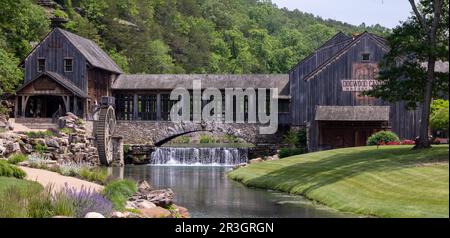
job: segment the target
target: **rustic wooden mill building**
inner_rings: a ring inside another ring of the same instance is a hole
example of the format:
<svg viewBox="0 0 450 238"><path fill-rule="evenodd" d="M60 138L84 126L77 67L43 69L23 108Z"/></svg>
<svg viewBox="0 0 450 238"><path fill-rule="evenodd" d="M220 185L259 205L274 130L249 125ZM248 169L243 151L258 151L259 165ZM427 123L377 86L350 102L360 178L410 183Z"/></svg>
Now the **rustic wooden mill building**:
<svg viewBox="0 0 450 238"><path fill-rule="evenodd" d="M364 96L360 94L377 83L378 63L389 50L383 38L366 32L356 36L348 36L342 33L337 34L290 70L287 74L273 75L126 75L107 54L92 41L56 27L33 50L22 62L25 72L25 82L16 92L15 114L16 118L51 118L66 112L71 112L88 120L93 118L93 113L102 96L113 96L116 100L116 113L118 121L170 121L169 115L170 107L176 102L169 100L170 90L182 86L189 87L193 80L202 80L204 87L215 87L223 92L225 88L279 88L279 124L294 127L307 129L309 150L314 150L365 145L368 137L376 131L388 129L392 130L404 139L413 139L418 133L420 111L407 111L403 102L387 103L380 99Z"/></svg>
<svg viewBox="0 0 450 238"><path fill-rule="evenodd" d="M366 32L353 37L338 33L309 56L302 60L289 72L290 82L292 126L306 127L308 132L309 146L311 150L345 147L360 146L365 145L368 137L376 131L389 129L398 134L401 139L414 139L418 134L420 115L420 110L410 111L406 110L404 102L388 103L380 99L361 95L361 92L371 89L377 83L376 78L378 71L378 63L389 50L384 38Z"/></svg>

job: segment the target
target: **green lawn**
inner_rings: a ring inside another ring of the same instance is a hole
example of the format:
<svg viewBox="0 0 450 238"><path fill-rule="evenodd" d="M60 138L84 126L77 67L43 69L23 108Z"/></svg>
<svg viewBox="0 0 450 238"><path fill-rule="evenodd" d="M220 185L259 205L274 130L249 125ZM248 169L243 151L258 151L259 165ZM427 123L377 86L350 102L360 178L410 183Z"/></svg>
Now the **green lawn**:
<svg viewBox="0 0 450 238"><path fill-rule="evenodd" d="M39 184L39 183L32 181L25 180L13 178L14 177L0 177L0 196L8 187L13 186L17 186L24 190L27 189L31 187L39 187L42 189L43 189L42 185Z"/></svg>
<svg viewBox="0 0 450 238"><path fill-rule="evenodd" d="M349 148L318 152L295 156L275 161L270 161L251 165L236 170L229 173L229 177L252 187L268 188L301 195L339 210L372 216L383 217L449 217L449 167L448 163L449 149L448 145L439 145L427 150L412 150L410 146L384 146L379 148L373 147L363 147Z"/></svg>

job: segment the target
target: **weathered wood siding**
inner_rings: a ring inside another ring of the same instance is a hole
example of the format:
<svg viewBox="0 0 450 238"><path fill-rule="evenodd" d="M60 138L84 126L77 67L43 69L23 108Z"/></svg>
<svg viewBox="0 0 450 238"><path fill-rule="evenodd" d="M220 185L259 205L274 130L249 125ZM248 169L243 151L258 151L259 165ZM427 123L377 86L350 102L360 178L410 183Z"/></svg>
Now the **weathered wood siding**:
<svg viewBox="0 0 450 238"><path fill-rule="evenodd" d="M50 71L58 73L64 76L87 93L86 67L87 61L71 43L58 31L53 31L43 40L25 60L25 82L32 80L40 74L37 70L38 58L46 58L46 71ZM64 57L73 58L73 68L72 72L64 72Z"/></svg>
<svg viewBox="0 0 450 238"><path fill-rule="evenodd" d="M99 103L102 96L109 96L110 94L110 88L112 77L112 73L98 68L89 68L88 71L88 94L90 99L97 100Z"/></svg>
<svg viewBox="0 0 450 238"><path fill-rule="evenodd" d="M413 111L407 111L404 106L403 102L390 104L380 99L366 99L358 98L355 92L350 92L342 91L341 80L351 78L353 63L362 61L362 53L370 53L370 63L378 63L387 52L381 47L380 42L367 35L360 38L347 52L343 54L314 77L307 81L303 78L311 72L337 52L344 48L349 43L346 41L330 46L320 48L317 52L297 65L294 69L290 71L290 81L292 101L291 102L291 110L292 124L296 126L310 126L310 144L312 148L318 145L318 124L314 119L317 105L342 106L385 105L390 105L390 125L393 131L397 133L400 138L412 139L417 136L420 114L419 110Z"/></svg>

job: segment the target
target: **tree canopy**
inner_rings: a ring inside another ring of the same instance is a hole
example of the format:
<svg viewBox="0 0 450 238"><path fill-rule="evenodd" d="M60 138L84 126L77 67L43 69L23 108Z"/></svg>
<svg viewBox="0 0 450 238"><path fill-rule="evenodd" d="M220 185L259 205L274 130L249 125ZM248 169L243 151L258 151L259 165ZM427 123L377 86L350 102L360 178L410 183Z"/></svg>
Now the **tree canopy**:
<svg viewBox="0 0 450 238"><path fill-rule="evenodd" d="M440 61L448 61L449 47L449 17L448 0L421 0L417 3L413 0L409 0L414 14L400 26L394 29L392 34L387 37L387 40L391 49L386 55L381 63L381 67L379 79L382 82L372 90L367 93L368 95L381 98L390 102L401 101L406 101L408 107L414 109L419 105L421 109L421 118L419 134L419 140L416 144L416 148L426 148L430 146L428 132L430 113L430 106L433 98L448 97L448 72L435 72L435 65Z"/></svg>
<svg viewBox="0 0 450 238"><path fill-rule="evenodd" d="M337 32L341 31L347 34L369 31L382 35L389 34L389 30L378 25L366 27L365 25L356 26L332 20L325 20L311 14L279 8L267 0L235 0L231 1L211 0L53 0L60 6L44 7L38 5L32 0L2 0L0 4L0 67L0 94L13 93L15 88L20 84L23 77L22 72L17 68L18 64L51 29L50 24L50 17L66 18L67 22L61 27L94 41L107 52L125 72L132 73L286 73L290 68Z"/></svg>

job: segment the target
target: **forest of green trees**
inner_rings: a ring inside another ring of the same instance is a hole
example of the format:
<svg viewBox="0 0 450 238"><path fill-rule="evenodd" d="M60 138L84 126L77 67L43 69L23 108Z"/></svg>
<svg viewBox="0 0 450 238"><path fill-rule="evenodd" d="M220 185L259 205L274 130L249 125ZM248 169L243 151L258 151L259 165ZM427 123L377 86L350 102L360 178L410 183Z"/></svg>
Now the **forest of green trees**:
<svg viewBox="0 0 450 238"><path fill-rule="evenodd" d="M389 34L389 30L379 25L367 27L363 24L356 26L332 20L324 20L311 14L279 8L267 0L260 1L254 0L116 0L54 0L63 8L50 11L36 4L37 0L1 0L0 5L0 78L0 93L12 92L22 78L22 72L17 66L37 42L51 30L49 16L55 16L69 20L61 27L95 41L128 73L230 73L234 74L249 73L285 73L295 64L340 30L348 35L368 31L382 35Z"/></svg>

